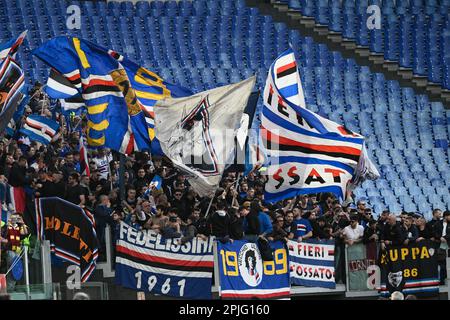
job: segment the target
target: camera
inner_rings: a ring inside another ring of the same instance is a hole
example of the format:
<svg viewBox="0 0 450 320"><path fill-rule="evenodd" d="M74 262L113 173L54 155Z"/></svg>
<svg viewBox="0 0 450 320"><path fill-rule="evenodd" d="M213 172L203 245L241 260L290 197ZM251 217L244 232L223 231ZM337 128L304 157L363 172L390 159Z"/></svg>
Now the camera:
<svg viewBox="0 0 450 320"><path fill-rule="evenodd" d="M175 216L170 216L169 219L169 221L175 223L173 222L177 222L177 217Z"/></svg>

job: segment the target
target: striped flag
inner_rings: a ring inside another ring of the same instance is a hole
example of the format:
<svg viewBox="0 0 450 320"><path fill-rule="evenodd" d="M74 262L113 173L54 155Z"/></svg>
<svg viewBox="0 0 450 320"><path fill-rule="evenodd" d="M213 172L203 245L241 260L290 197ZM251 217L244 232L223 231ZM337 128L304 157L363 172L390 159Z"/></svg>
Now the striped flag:
<svg viewBox="0 0 450 320"><path fill-rule="evenodd" d="M55 121L49 119L45 117L37 115L31 115L26 118L25 123L20 131L23 134L28 136L32 140L38 141L43 144L49 144L55 135L56 135L59 128L59 124Z"/></svg>
<svg viewBox="0 0 450 320"><path fill-rule="evenodd" d="M11 56L14 59L17 53L19 47L23 42L26 36L28 30L24 30L16 39L12 39L6 42L7 43L0 44L0 60L4 60L7 56Z"/></svg>
<svg viewBox="0 0 450 320"><path fill-rule="evenodd" d="M44 90L51 98L56 99L64 99L73 97L77 95L81 97L76 87L65 77L54 69L52 68Z"/></svg>
<svg viewBox="0 0 450 320"><path fill-rule="evenodd" d="M0 63L0 132L4 131L13 116L23 97L21 91L24 85L24 75L23 71L17 63L12 58L8 57Z"/></svg>
<svg viewBox="0 0 450 320"><path fill-rule="evenodd" d="M79 143L80 163L80 167L81 175L85 175L89 177L90 177L90 171L88 159L87 150L85 146L84 140L81 134L80 137Z"/></svg>
<svg viewBox="0 0 450 320"><path fill-rule="evenodd" d="M190 241L182 245L177 244L176 239L166 239L152 230L139 231L121 221L116 244L116 261L115 270L116 284L139 291L144 289L155 294L186 299L211 299L212 276L214 265L213 246L215 239L211 237L205 240L195 237ZM131 234L136 235L134 239ZM141 241L138 239L146 239Z"/></svg>
<svg viewBox="0 0 450 320"><path fill-rule="evenodd" d="M268 170L268 180L265 191L265 199L270 202L274 202L301 194L330 192L343 199L354 176L358 176L358 184L366 178L377 178L376 169L367 156L361 157L364 151L364 137L351 131L345 127L327 119L306 109L305 100L293 50L289 49L277 58L272 65L268 75L264 92L264 105L262 115L262 124L260 132L270 163Z"/></svg>

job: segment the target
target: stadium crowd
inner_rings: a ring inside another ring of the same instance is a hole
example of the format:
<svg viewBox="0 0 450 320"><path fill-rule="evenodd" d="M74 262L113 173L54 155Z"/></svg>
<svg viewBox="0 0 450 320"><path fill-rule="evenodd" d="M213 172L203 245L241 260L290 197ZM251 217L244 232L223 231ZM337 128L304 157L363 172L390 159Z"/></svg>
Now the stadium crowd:
<svg viewBox="0 0 450 320"><path fill-rule="evenodd" d="M18 215L12 212L7 223L2 223L1 238L3 256L1 273L6 273L24 241L34 231L34 218L30 212L36 197L59 197L87 209L94 214L101 252L105 252L105 228L108 224L113 231L113 241L121 220L139 229L152 229L167 238L179 238L182 243L196 237L216 236L221 242L245 239L250 241L281 240L335 239L337 255L343 256L345 246L359 243L377 242L382 246L406 244L430 239L436 243L436 248L441 249L450 243L450 212L435 208L432 221L426 221L422 214L413 212L392 213L387 210L376 217L366 202L361 199L355 203L343 204L331 194L320 194L302 195L273 204L264 203L264 189L265 177L259 170L255 170L245 177L238 170L229 169L225 173L213 200L199 197L191 187L184 174L173 167L168 159L163 157L153 157L147 152L136 152L126 157L124 167L125 196L121 199L119 186L120 155L107 149L89 150L89 161L90 175L81 175L79 144L80 133L86 125L85 120L78 117L71 117L71 123L65 123L49 145L44 145L21 136L8 137L2 132L0 144L0 184L24 189L26 196L26 210ZM55 116L54 110L56 101L50 101L40 89L41 84L35 84L29 94L34 97L28 103L24 116L32 113L44 115L50 118ZM336 282L345 281L343 257L336 270ZM442 282L446 277L444 264L446 258L440 259ZM161 177L162 187L153 185L155 176ZM3 202L4 213L10 209Z"/></svg>

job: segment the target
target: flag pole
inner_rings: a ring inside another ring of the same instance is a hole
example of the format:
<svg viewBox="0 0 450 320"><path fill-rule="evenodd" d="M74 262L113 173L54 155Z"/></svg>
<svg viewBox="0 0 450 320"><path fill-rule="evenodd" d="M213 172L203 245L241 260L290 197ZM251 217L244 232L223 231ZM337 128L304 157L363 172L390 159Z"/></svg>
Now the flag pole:
<svg viewBox="0 0 450 320"><path fill-rule="evenodd" d="M212 203L214 199L215 195L211 198L211 200L208 207L207 211L205 215L205 219L206 219L209 213Z"/></svg>
<svg viewBox="0 0 450 320"><path fill-rule="evenodd" d="M120 153L119 172L119 193L120 201L125 200L125 183L124 179L125 167L125 155L122 153Z"/></svg>

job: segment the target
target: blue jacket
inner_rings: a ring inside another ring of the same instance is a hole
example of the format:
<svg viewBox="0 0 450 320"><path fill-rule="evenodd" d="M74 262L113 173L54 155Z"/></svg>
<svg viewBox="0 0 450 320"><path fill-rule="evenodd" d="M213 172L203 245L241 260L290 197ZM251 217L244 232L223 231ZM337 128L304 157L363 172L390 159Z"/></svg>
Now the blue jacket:
<svg viewBox="0 0 450 320"><path fill-rule="evenodd" d="M272 233L273 229L273 226L270 220L270 218L267 214L263 212L259 212L258 218L260 222L260 234L261 234L265 233L266 235Z"/></svg>

